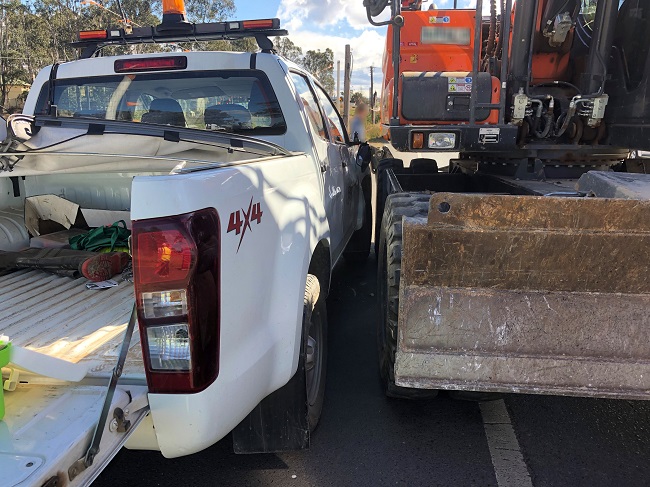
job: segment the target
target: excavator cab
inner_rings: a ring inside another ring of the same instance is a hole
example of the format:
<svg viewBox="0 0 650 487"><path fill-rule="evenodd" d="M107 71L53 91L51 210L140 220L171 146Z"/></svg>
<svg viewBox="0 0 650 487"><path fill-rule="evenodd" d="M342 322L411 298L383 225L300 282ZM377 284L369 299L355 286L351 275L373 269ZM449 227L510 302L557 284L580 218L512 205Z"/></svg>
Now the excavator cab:
<svg viewBox="0 0 650 487"><path fill-rule="evenodd" d="M478 101L487 104L498 103L500 95L500 85L498 78L486 72L478 72L474 77L472 61L475 44L483 42L481 32L475 32L476 14L474 9L446 10L408 10L403 12L404 25L401 29L399 78L399 125L450 125L468 122L472 85L476 82ZM389 126L395 77L392 62L393 53L392 32L395 26L389 26L389 33L383 60L384 84L382 103L381 120L385 127ZM495 124L499 121L497 110L481 109L476 112L476 121L480 124ZM433 135L434 146L443 149L455 149L456 137L452 132L442 136ZM409 141L409 147L416 150L424 149L425 138L415 131L415 138Z"/></svg>
<svg viewBox="0 0 650 487"><path fill-rule="evenodd" d="M392 4L382 68L384 76L381 104L382 131L395 148L402 151L456 151L489 163L509 159L554 159L561 156L548 148L560 145L581 152L574 162L598 161L607 165L619 163L630 148L640 149L648 146L648 129L643 120L650 112L643 100L648 82L646 63L649 41L648 0L623 0L618 2L601 0L477 0L475 8L432 9L416 1L376 0L377 4ZM642 57L630 57L633 51ZM372 22L372 5L368 15Z"/></svg>

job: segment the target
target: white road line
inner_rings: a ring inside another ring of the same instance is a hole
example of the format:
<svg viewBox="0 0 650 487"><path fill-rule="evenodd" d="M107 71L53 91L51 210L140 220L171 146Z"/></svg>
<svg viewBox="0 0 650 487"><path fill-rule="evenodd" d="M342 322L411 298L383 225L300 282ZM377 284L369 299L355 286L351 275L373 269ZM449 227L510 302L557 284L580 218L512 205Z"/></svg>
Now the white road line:
<svg viewBox="0 0 650 487"><path fill-rule="evenodd" d="M492 462L499 487L532 487L532 481L526 465L508 413L503 400L479 403Z"/></svg>

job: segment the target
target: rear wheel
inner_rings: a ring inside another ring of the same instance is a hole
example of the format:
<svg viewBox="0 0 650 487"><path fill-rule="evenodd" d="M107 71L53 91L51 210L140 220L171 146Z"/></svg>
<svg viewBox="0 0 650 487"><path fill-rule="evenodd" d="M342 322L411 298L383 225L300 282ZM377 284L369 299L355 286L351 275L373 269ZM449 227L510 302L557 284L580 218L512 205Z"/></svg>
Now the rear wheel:
<svg viewBox="0 0 650 487"><path fill-rule="evenodd" d="M303 315L302 348L301 353L305 361L305 370L309 427L310 432L314 431L320 419L324 399L327 361L327 318L325 300L321 293L318 279L312 275L308 275L305 289Z"/></svg>
<svg viewBox="0 0 650 487"><path fill-rule="evenodd" d="M430 195L415 193L396 193L386 198L379 239L378 268L378 287L380 306L380 317L377 330L377 336L380 374L386 394L391 397L414 399L435 397L439 391L435 390L415 389L396 386L394 372L397 343L397 335L402 247L402 220L404 216L413 217L426 217L428 212Z"/></svg>

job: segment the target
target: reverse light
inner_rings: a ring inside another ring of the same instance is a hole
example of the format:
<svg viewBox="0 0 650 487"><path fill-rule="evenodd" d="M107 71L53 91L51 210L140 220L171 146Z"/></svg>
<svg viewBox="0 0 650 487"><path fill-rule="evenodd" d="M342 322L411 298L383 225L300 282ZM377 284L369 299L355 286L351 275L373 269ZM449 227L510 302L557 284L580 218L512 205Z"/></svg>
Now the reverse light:
<svg viewBox="0 0 650 487"><path fill-rule="evenodd" d="M216 211L212 208L172 217L134 221L132 234L135 290L142 349L149 390L153 393L196 393L208 387L217 378L219 367L219 322L220 298L219 275L219 219Z"/></svg>
<svg viewBox="0 0 650 487"><path fill-rule="evenodd" d="M456 144L456 133L429 133L428 146L431 149L451 149L455 148Z"/></svg>
<svg viewBox="0 0 650 487"><path fill-rule="evenodd" d="M412 135L412 148L415 149L422 149L424 145L424 134L421 132L413 132Z"/></svg>
<svg viewBox="0 0 650 487"><path fill-rule="evenodd" d="M78 36L79 40L93 40L108 39L108 32L105 30L90 30L88 31L79 31Z"/></svg>
<svg viewBox="0 0 650 487"><path fill-rule="evenodd" d="M187 66L187 56L174 56L172 57L140 58L141 59L122 59L114 61L114 70L116 73L137 72L157 71L162 70L174 70L185 69Z"/></svg>
<svg viewBox="0 0 650 487"><path fill-rule="evenodd" d="M152 326L147 328L147 337L149 364L152 370L185 371L191 371L191 347L189 337L189 324L174 324L172 325Z"/></svg>

